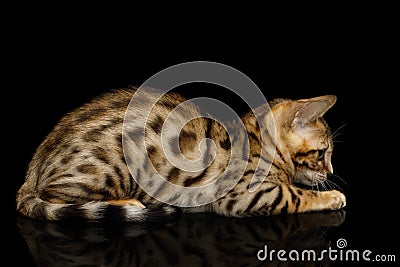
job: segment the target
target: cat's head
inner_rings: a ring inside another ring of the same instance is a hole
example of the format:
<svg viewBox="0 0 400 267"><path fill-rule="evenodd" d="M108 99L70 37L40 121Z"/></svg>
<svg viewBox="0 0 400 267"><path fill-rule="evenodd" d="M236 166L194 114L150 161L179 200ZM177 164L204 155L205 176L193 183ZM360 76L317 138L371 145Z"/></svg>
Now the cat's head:
<svg viewBox="0 0 400 267"><path fill-rule="evenodd" d="M278 120L279 127L277 132L284 144L285 156L290 158L293 164L294 170L293 181L308 185L315 185L325 180L328 174L333 172L331 161L333 146L332 136L328 125L322 117L328 109L332 107L336 101L336 97L332 95L318 97L307 99L283 101L276 106L274 114Z"/></svg>

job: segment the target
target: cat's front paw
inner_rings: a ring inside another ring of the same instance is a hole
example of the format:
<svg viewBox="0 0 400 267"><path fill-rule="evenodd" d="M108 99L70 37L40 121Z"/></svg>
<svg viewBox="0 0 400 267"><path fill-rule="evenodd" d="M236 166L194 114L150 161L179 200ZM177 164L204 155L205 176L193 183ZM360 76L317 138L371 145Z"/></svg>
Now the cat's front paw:
<svg viewBox="0 0 400 267"><path fill-rule="evenodd" d="M344 194L336 190L332 190L332 191L325 192L328 193L328 200L327 202L328 206L327 208L331 210L335 210L340 209L346 206L346 198Z"/></svg>

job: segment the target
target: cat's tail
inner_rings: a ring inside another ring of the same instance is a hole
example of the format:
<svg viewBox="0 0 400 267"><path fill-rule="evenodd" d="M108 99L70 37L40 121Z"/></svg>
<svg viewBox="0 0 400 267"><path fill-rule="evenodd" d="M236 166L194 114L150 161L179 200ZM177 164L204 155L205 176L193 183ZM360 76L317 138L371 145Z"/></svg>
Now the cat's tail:
<svg viewBox="0 0 400 267"><path fill-rule="evenodd" d="M17 197L17 209L21 214L34 219L39 219L52 221L81 220L87 221L106 222L110 221L115 222L140 222L168 220L177 216L180 210L172 206L162 205L151 207L144 207L139 201L135 200L92 201L82 204L65 204L51 203L41 199L33 195L25 195Z"/></svg>

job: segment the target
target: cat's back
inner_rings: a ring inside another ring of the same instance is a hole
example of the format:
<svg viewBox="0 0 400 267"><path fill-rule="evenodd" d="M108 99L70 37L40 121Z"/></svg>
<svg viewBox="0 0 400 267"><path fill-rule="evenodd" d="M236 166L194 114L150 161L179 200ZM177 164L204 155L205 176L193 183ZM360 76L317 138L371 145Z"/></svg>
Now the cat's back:
<svg viewBox="0 0 400 267"><path fill-rule="evenodd" d="M32 180L36 187L41 185L40 182L51 177L66 176L76 176L74 172L78 172L80 176L87 173L93 175L96 170L102 173L116 173L121 176L128 176L130 172L126 169L122 147L122 128L128 105L137 91L135 87L117 89L99 96L63 116L38 147L31 161L27 172L26 183ZM148 90L141 94L141 103L137 103L130 111L138 114L142 114L141 108L147 103L157 103L154 107L157 113L166 113L185 100L181 95L172 93L166 94L157 102L158 93Z"/></svg>
<svg viewBox="0 0 400 267"><path fill-rule="evenodd" d="M99 126L99 122L107 122L122 123L123 117L130 100L136 91L135 87L128 89L120 89L109 92L96 97L74 110L64 115L60 120L48 137L59 130L64 131L63 135L82 132L94 126Z"/></svg>
<svg viewBox="0 0 400 267"><path fill-rule="evenodd" d="M126 108L131 98L135 91L134 89L120 89L104 94L96 98L76 109L64 115L61 119L43 141L37 150L33 160L45 157L54 157L57 153L62 151L73 143L79 146L79 142L87 144L93 142L98 142L114 129L121 126Z"/></svg>

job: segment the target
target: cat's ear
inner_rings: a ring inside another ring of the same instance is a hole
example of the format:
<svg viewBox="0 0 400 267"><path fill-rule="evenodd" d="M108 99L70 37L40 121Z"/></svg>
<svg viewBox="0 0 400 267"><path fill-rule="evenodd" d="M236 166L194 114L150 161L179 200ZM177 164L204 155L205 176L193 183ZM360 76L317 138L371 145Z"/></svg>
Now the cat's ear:
<svg viewBox="0 0 400 267"><path fill-rule="evenodd" d="M308 123L316 121L317 119L321 117L335 104L336 100L336 96L332 95L323 96L307 99L297 100L295 106L295 115L291 125L296 126L303 126Z"/></svg>

